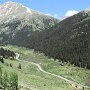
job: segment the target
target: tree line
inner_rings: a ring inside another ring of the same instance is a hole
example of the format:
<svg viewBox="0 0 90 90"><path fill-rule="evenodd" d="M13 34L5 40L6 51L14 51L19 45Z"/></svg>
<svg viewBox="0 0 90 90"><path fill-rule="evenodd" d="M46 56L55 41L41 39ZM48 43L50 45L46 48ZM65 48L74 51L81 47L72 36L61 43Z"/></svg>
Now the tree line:
<svg viewBox="0 0 90 90"><path fill-rule="evenodd" d="M9 50L9 49L0 48L0 60L4 59L2 58L7 58L14 59L16 55L15 54L14 52Z"/></svg>

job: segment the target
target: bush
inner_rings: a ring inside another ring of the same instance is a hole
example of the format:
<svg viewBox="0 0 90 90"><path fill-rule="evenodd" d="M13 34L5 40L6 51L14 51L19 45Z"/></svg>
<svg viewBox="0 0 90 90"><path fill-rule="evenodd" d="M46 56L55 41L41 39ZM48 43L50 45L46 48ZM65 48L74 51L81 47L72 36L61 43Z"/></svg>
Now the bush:
<svg viewBox="0 0 90 90"><path fill-rule="evenodd" d="M21 69L21 64L19 63L18 69Z"/></svg>
<svg viewBox="0 0 90 90"><path fill-rule="evenodd" d="M6 61L5 64L6 66L10 66L9 65Z"/></svg>
<svg viewBox="0 0 90 90"><path fill-rule="evenodd" d="M0 57L0 61L3 63L4 63L4 59Z"/></svg>
<svg viewBox="0 0 90 90"><path fill-rule="evenodd" d="M12 63L10 63L10 67L12 67Z"/></svg>

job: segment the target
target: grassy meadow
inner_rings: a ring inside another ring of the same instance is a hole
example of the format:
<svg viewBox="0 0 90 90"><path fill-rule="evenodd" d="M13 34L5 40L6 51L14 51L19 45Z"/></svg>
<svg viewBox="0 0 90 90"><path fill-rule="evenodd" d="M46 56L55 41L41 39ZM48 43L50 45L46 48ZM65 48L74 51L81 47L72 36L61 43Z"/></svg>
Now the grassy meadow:
<svg viewBox="0 0 90 90"><path fill-rule="evenodd" d="M15 60L4 59L5 64L0 63L1 68L2 66L3 71L7 71L8 73L12 72L16 72L18 74L19 80L19 86L21 89L22 90L79 90L75 88L70 85L64 81L60 79L59 79L56 77L46 74L42 72L35 66L28 63L26 63ZM24 60L37 63L40 64L40 65L44 70L55 74L60 75L74 81L83 85L85 85L90 86L90 70L89 70L82 68L72 66L74 65L66 64L67 63L62 64L61 62L58 62L58 60L54 61L54 60L50 58L50 59L43 54L42 53L40 54L35 54L33 50L29 50L29 49L22 47L20 47L8 45L6 46L0 46L6 48L7 48L14 51L15 52L20 54L20 59L23 60ZM18 69L19 63L21 64L21 69ZM12 65L12 67L10 67L10 62ZM88 90L90 89L85 89Z"/></svg>

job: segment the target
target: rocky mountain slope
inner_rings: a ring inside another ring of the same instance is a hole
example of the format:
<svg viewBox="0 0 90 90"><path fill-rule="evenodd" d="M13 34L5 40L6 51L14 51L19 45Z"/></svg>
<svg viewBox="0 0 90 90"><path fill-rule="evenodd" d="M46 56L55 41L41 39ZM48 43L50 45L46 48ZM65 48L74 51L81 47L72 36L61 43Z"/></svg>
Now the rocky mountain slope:
<svg viewBox="0 0 90 90"><path fill-rule="evenodd" d="M9 1L10 2L7 2L3 4L0 5L0 43L8 43L14 41L12 40L16 40L16 42L22 38L22 40L26 40L24 38L25 36L26 38L30 36L31 32L36 31L41 31L51 27L57 23L58 23L58 20L54 18L43 14L37 11L30 9L26 7L21 4ZM18 40L15 39L18 38ZM24 37L23 36L24 33Z"/></svg>

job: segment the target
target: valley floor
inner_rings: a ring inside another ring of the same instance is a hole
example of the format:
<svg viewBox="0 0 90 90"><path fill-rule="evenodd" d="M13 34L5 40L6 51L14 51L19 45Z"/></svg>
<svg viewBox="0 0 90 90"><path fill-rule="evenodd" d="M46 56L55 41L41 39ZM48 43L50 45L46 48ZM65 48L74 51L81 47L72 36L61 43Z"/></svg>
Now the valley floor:
<svg viewBox="0 0 90 90"><path fill-rule="evenodd" d="M67 64L63 64L62 66L62 63L57 61L55 61L52 59L48 59L48 57L47 57L42 54L36 54L31 50L24 48L15 46L7 45L9 46L4 46L10 49L11 50L15 51L15 52L20 54L20 60L27 61L25 62L23 62L15 60L11 61L12 60L5 60L5 61L4 65L0 63L0 64L3 68L3 70L10 71L8 72L14 71L18 73L19 79L19 85L22 89L20 90L56 90L54 89L59 90L78 90L78 88L73 87L68 83L61 79L52 75L46 74L41 71L40 70L40 69L36 67L38 66L36 66L27 62L32 62L39 64L45 71L59 75L64 77L68 79L83 85L90 87L90 70L84 69L77 67L72 66L74 65ZM22 67L22 69L18 69L18 64L20 63ZM9 63L8 64L12 63L12 67L10 67L5 63ZM90 90L90 89L84 89L86 90Z"/></svg>

